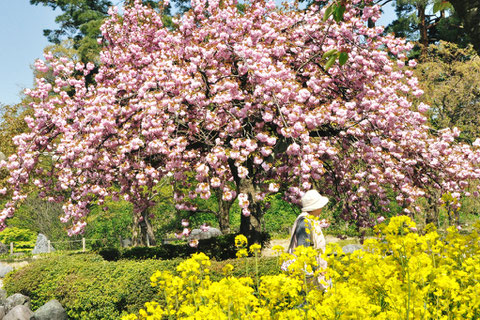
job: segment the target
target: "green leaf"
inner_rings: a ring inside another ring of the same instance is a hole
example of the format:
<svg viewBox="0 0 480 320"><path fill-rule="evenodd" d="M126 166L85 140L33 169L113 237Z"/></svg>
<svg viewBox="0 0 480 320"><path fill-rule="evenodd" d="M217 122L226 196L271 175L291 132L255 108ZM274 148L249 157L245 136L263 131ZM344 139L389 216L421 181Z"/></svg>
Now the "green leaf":
<svg viewBox="0 0 480 320"><path fill-rule="evenodd" d="M348 58L348 53L346 52L341 52L339 55L339 64L342 66L347 62Z"/></svg>
<svg viewBox="0 0 480 320"><path fill-rule="evenodd" d="M449 9L453 8L452 7L451 3L448 1L443 0L439 0L434 3L433 9L433 13L438 13L436 12L443 11Z"/></svg>
<svg viewBox="0 0 480 320"><path fill-rule="evenodd" d="M322 58L324 59L332 55L333 54L337 53L337 49L332 49L328 51L323 54Z"/></svg>
<svg viewBox="0 0 480 320"><path fill-rule="evenodd" d="M333 4L331 4L331 5L327 7L324 14L323 21L329 20L328 19L333 13L336 8L337 7Z"/></svg>
<svg viewBox="0 0 480 320"><path fill-rule="evenodd" d="M337 6L334 12L334 18L336 22L339 22L343 20L343 16L346 9L346 7L342 5L338 6Z"/></svg>
<svg viewBox="0 0 480 320"><path fill-rule="evenodd" d="M338 54L334 54L336 55L332 55L328 60L325 65L325 70L328 70L334 63L338 56Z"/></svg>

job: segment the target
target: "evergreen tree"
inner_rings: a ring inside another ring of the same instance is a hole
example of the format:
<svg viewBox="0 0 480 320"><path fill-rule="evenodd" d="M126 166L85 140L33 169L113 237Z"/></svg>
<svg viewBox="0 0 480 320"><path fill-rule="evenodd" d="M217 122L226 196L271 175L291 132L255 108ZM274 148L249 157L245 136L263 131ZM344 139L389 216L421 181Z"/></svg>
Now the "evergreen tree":
<svg viewBox="0 0 480 320"><path fill-rule="evenodd" d="M59 9L63 12L54 20L59 24L59 28L54 30L50 29L44 30L44 34L51 43L60 44L63 39L72 39L82 61L96 61L100 50L100 46L97 42L97 38L101 35L100 30L101 25L108 14L108 8L113 4L108 0L30 0L31 5L42 5L51 7L53 9Z"/></svg>
<svg viewBox="0 0 480 320"><path fill-rule="evenodd" d="M467 1L461 0L450 0L451 5L453 6L462 24L463 29L465 33L469 35L470 40L477 52L480 52L480 0L471 0Z"/></svg>
<svg viewBox="0 0 480 320"><path fill-rule="evenodd" d="M395 0L395 11L398 17L386 29L387 33L392 32L397 36L404 37L410 40L418 43L416 54L421 50L421 57L425 58L427 54L427 48L430 44L434 44L441 40L455 43L465 48L471 40L462 27L461 21L457 13L454 9L448 2L435 0ZM385 5L388 1L379 4Z"/></svg>

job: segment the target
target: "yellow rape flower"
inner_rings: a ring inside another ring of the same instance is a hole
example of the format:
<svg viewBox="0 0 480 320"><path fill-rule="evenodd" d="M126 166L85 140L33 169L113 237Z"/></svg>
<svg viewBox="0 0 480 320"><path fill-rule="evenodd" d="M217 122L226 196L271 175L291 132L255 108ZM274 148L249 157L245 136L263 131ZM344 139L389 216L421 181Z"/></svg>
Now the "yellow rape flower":
<svg viewBox="0 0 480 320"><path fill-rule="evenodd" d="M276 254L280 254L284 252L285 250L286 249L282 246L280 245L276 245L272 247L272 249Z"/></svg>
<svg viewBox="0 0 480 320"><path fill-rule="evenodd" d="M229 264L226 264L222 269L224 275L226 275L230 273L234 269L233 265Z"/></svg>
<svg viewBox="0 0 480 320"><path fill-rule="evenodd" d="M240 234L235 237L235 246L238 248L243 248L247 246L248 242L247 238L244 235Z"/></svg>
<svg viewBox="0 0 480 320"><path fill-rule="evenodd" d="M261 245L260 245L256 243L250 246L250 252L255 254L259 254L261 249Z"/></svg>
<svg viewBox="0 0 480 320"><path fill-rule="evenodd" d="M378 227L379 238L366 240L362 250L345 255L338 246L328 244L325 257L329 266L326 270L317 270L317 252L310 247L298 247L294 255L283 253L280 260L291 261L286 272L257 278L227 276L233 266L227 265L223 268L226 275L218 281L211 281L206 274L211 261L203 254L194 255L180 264L177 269L178 276L166 271L157 271L150 277L151 283L161 292L162 302L149 302L137 315L124 316L122 320L187 319L365 319L480 319L480 284L477 277L480 272L480 222L469 235L462 235L452 228L443 236L431 227L423 236L411 231L416 225L407 217L393 217L388 225ZM317 276L319 272L325 272L325 278L332 281L326 292L306 281ZM239 246L238 256L247 256L246 242L236 241ZM257 253L259 249L252 245L250 250Z"/></svg>

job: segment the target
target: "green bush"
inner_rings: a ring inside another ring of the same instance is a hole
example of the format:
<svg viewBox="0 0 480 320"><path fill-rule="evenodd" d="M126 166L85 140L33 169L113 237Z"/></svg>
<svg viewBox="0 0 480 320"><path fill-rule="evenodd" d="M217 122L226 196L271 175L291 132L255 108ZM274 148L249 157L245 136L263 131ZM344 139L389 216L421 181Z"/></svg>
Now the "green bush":
<svg viewBox="0 0 480 320"><path fill-rule="evenodd" d="M120 259L121 258L121 254L120 250L114 247L109 247L107 248L103 248L98 251L99 255L102 256L103 259L109 261L116 261Z"/></svg>
<svg viewBox="0 0 480 320"><path fill-rule="evenodd" d="M1 242L8 246L12 241L14 244L14 252L30 252L34 248L36 241L37 236L35 232L27 229L23 229L15 227L9 227L0 232L0 242Z"/></svg>
<svg viewBox="0 0 480 320"><path fill-rule="evenodd" d="M4 287L9 295L18 292L30 297L33 311L51 299L57 299L65 308L70 319L119 319L123 314L135 312L142 307L145 301L160 300L156 289L151 287L149 277L157 270L167 270L174 272L176 267L182 261L178 259L166 261L153 260L135 261L124 260L115 262L104 261L100 256L91 254L75 254L49 257L36 260L23 268L7 275L4 281ZM255 262L253 257L239 260L212 261L211 270L211 276L214 281L222 278L222 268L228 263L234 265L233 276L255 276ZM275 258L261 258L259 262L259 276L278 273L278 266Z"/></svg>
<svg viewBox="0 0 480 320"><path fill-rule="evenodd" d="M166 244L161 246L151 247L134 247L123 250L121 257L123 259L134 260L157 259L164 260L168 260L176 258L183 258L188 257L191 253L195 252L192 248L185 245L180 245Z"/></svg>
<svg viewBox="0 0 480 320"><path fill-rule="evenodd" d="M203 252L212 259L219 261L228 259L232 259L236 257L235 238L237 234L228 234L220 236L201 240L200 239L197 248L193 248L187 244L165 244L154 247L136 247L124 249L120 257L118 253L111 248L99 251L99 253L105 260L112 261L118 260L119 258L124 259L136 260L149 259L156 259L167 260L179 258L184 259L190 257L191 254L197 252ZM270 240L268 233L262 233L262 239L260 244L264 247Z"/></svg>
<svg viewBox="0 0 480 320"><path fill-rule="evenodd" d="M67 311L69 318L74 319L119 319L120 315L126 312L131 312L142 306L144 301L156 297L156 293L149 283L150 276L158 269L171 269L176 263L169 261L157 261L147 260L139 262L130 261L112 262L104 261L99 255L78 255L58 256L36 260L27 266L9 275L4 279L4 287L10 295L18 292L30 297L34 310L50 300L58 299Z"/></svg>

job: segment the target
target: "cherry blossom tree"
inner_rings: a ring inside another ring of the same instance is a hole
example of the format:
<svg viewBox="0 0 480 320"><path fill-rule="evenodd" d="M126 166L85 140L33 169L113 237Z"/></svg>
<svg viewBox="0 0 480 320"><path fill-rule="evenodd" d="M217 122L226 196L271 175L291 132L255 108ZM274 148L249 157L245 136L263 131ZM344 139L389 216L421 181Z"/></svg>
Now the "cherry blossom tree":
<svg viewBox="0 0 480 320"><path fill-rule="evenodd" d="M110 11L111 18L102 26L104 48L98 73L92 75L93 63L85 65L47 55L35 64L39 71L51 69L57 75L54 86L39 78L35 89L26 91L33 99L34 116L25 119L31 131L16 137L17 152L1 165L9 170L11 187L2 191L11 197L0 217L2 225L25 195L21 188L31 180L50 201L65 201L63 221L71 223L71 234L82 232L91 202L101 204L107 196L121 197L135 204L134 220L136 244L144 243L146 235L153 239L148 210L155 201L156 186L167 175L183 186L174 194L178 210L195 210L189 199L198 196L207 200L213 192L219 192L226 204L222 210L228 211L230 203L237 198L242 209L242 232L252 235L259 233L263 199L267 194L282 191L287 199L297 203L302 192L315 187L343 208L343 218L364 226L374 223L376 217L371 214L388 205L387 191L393 189L406 214L415 210L414 201L432 187L460 198L472 179L479 179L477 141L473 146L456 143L457 128L432 133L426 121L427 104L412 105L407 96L423 94L412 71L415 61L405 62L411 45L390 35L382 36L382 27L368 27L367 20L379 18L379 7L357 0L337 2L320 8L314 5L305 11L276 7L273 1L253 0L239 10L235 1L192 0L192 9L175 22L176 28L170 31L162 23L161 15L138 2L126 7L121 16L113 7ZM194 183L186 178L194 171Z"/></svg>

